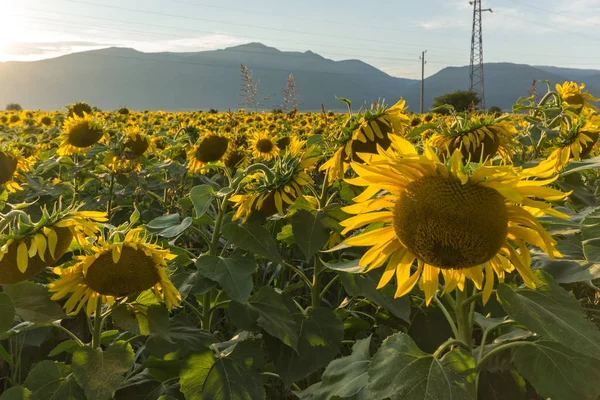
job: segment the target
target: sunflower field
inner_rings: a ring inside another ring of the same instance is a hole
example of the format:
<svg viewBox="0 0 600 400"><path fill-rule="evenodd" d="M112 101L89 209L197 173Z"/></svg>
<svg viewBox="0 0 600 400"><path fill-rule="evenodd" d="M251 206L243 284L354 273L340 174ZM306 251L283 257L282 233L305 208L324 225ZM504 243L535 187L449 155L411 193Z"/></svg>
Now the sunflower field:
<svg viewBox="0 0 600 400"><path fill-rule="evenodd" d="M408 113L404 101L386 105L382 102L346 112L134 112L124 107L114 112L102 112L81 101L60 112L7 111L0 114L0 399L89 400L258 399L372 399L433 400L506 399L599 400L600 391L600 115L584 85L569 82L549 88L545 96L519 98L510 114L457 113L447 108L423 115Z"/></svg>

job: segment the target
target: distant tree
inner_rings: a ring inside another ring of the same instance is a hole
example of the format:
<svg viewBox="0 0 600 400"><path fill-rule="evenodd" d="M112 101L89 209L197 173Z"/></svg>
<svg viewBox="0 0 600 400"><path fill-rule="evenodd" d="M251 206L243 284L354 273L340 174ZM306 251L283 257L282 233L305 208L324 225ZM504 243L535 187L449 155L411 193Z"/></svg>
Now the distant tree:
<svg viewBox="0 0 600 400"><path fill-rule="evenodd" d="M454 92L448 93L441 96L435 97L432 108L439 107L445 105L452 105L457 112L462 112L466 111L480 103L480 100L476 93L472 91L463 91L459 90Z"/></svg>
<svg viewBox="0 0 600 400"><path fill-rule="evenodd" d="M287 85L284 91L283 103L280 108L285 112L295 109L297 109L300 104L299 99L298 91L297 91L294 78L292 74L290 74L287 81Z"/></svg>
<svg viewBox="0 0 600 400"><path fill-rule="evenodd" d="M252 75L252 71L247 68L244 64L240 64L241 66L242 82L240 92L240 94L244 99L243 105L247 108L253 109L258 112L258 103L257 99L258 85L259 81L254 82Z"/></svg>
<svg viewBox="0 0 600 400"><path fill-rule="evenodd" d="M487 110L489 114L500 115L502 113L502 109L500 107L496 106L492 106Z"/></svg>
<svg viewBox="0 0 600 400"><path fill-rule="evenodd" d="M6 107L5 109L8 111L22 111L23 108L19 104L15 103L9 103Z"/></svg>

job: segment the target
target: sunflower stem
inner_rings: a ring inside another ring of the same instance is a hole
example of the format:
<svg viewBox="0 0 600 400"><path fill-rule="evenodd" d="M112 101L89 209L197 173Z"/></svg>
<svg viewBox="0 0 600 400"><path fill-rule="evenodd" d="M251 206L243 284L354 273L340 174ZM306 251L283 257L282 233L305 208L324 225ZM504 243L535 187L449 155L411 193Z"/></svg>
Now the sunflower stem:
<svg viewBox="0 0 600 400"><path fill-rule="evenodd" d="M114 190L115 174L111 172L111 175L109 187L109 197L107 207L107 215L110 220L112 210L114 194Z"/></svg>
<svg viewBox="0 0 600 400"><path fill-rule="evenodd" d="M311 303L313 310L320 306L320 296L319 279L319 275L321 271L321 263L319 258L315 254L314 259L314 263L313 280L311 288Z"/></svg>
<svg viewBox="0 0 600 400"><path fill-rule="evenodd" d="M218 214L215 223L214 229L209 249L209 254L213 256L218 256L218 245L221 234L221 229L224 217L226 212L228 201L232 193L227 193L224 197L221 202L218 202ZM211 315L210 309L211 305L212 290L211 290L204 294L202 306L203 308L202 328L206 330L210 331Z"/></svg>
<svg viewBox="0 0 600 400"><path fill-rule="evenodd" d="M438 297L436 294L433 298L434 301L441 310L446 318L456 339L458 339L459 335L457 327L452 317L445 306L444 305Z"/></svg>
<svg viewBox="0 0 600 400"><path fill-rule="evenodd" d="M92 339L92 346L94 349L100 347L101 341L101 334L103 322L102 313L102 308L103 304L101 300L98 299L96 307L95 315L94 320L94 329Z"/></svg>
<svg viewBox="0 0 600 400"><path fill-rule="evenodd" d="M457 288L455 292L456 294L456 306L455 311L456 317L457 335L456 339L462 341L470 350L472 345L471 335L472 327L469 323L470 319L468 315L469 311L466 306L467 295L465 291L462 291Z"/></svg>
<svg viewBox="0 0 600 400"><path fill-rule="evenodd" d="M487 353L484 357L479 359L476 366L476 371L481 371L484 365L491 359L498 354L508 349L515 347L520 347L520 346L532 344L532 342L526 341L517 341L513 342L510 342L499 346L493 349Z"/></svg>

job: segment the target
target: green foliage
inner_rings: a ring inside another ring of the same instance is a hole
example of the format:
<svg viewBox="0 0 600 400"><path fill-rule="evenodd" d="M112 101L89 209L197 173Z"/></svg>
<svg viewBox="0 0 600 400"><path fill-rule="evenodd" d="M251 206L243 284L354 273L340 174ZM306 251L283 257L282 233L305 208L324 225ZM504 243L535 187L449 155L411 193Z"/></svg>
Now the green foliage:
<svg viewBox="0 0 600 400"><path fill-rule="evenodd" d="M472 107L476 107L480 102L480 100L475 92L458 90L453 92L442 95L434 98L434 101L432 107L433 108L441 107L445 105L449 105L453 107L455 111L460 112L468 111Z"/></svg>

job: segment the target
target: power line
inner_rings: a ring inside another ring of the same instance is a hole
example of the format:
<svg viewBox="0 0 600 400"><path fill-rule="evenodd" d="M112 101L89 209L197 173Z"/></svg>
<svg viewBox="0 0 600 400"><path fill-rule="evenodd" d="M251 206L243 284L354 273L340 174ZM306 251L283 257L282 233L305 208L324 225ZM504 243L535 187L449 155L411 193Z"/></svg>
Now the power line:
<svg viewBox="0 0 600 400"><path fill-rule="evenodd" d="M253 40L273 40L270 38L235 34L220 32L194 29L153 24L143 23L127 20L121 20L108 18L92 17L87 15L68 13L59 12L48 10L32 8L21 8L24 10L56 14L62 16L70 16L82 18L120 23L131 24L173 30L179 30L191 32L210 34L219 34ZM294 39L294 43L325 47L329 47L350 49L354 50L357 46L330 45L312 42L300 41ZM388 54L394 50L385 50L369 49L370 52L384 53ZM445 56L445 58L450 58L459 59L459 57L453 56ZM41 19L41 17L30 17L29 15L25 15L25 17L32 18L37 18ZM452 49L445 48L446 51L451 51L456 54ZM396 46L405 47L401 43ZM61 23L64 19L60 19Z"/></svg>
<svg viewBox="0 0 600 400"><path fill-rule="evenodd" d="M218 9L222 10L237 11L245 13L261 15L267 15L282 18L286 18L314 22L324 23L330 25L348 26L348 22L340 22L329 20L318 20L311 18L305 18L293 15L287 15L283 16L279 14L261 11L257 11L253 9L220 6L214 5L204 4L183 0L171 0L174 2L200 7ZM363 28L396 32L409 33L413 33L414 31L390 28L379 26L372 26L362 25Z"/></svg>
<svg viewBox="0 0 600 400"><path fill-rule="evenodd" d="M246 24L202 18L173 14L164 13L153 11L134 9L123 7L96 3L79 0L63 0L67 2L83 4L106 8L116 9L126 11L142 13L190 20L209 22L245 27L290 33L297 33L321 37L328 37L347 40L363 41L372 43L371 39L333 35L304 31L283 29ZM383 41L378 39L377 42L381 43L392 44L411 47L420 47L423 45L401 43L397 42ZM437 46L436 48L447 50L452 49L452 48ZM462 50L456 48L452 50Z"/></svg>
<svg viewBox="0 0 600 400"><path fill-rule="evenodd" d="M513 0L507 0L509 1L516 4L541 11L551 14L559 16L576 21L581 22L581 19L564 14L560 13L540 7ZM597 24L593 22L588 22L592 25L594 25L600 27L600 24Z"/></svg>

